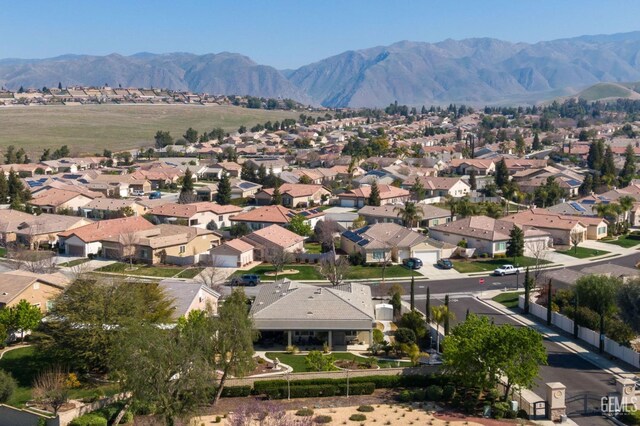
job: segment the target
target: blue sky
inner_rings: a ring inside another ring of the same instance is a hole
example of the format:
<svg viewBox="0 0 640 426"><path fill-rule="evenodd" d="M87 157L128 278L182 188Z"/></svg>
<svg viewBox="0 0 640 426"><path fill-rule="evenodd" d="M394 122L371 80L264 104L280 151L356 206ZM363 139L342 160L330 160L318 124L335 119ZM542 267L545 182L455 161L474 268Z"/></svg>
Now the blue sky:
<svg viewBox="0 0 640 426"><path fill-rule="evenodd" d="M37 58L50 57L68 53L102 55L112 53L130 54L143 51L158 53L181 51L201 54L228 51L242 53L259 63L281 68L293 68L348 50L389 44L402 40L436 42L449 38L492 37L510 41L534 42L590 34L606 34L639 30L640 0L443 0L439 1L369 0L253 0L201 1L177 0L109 0L62 0L58 1L0 0L0 57Z"/></svg>

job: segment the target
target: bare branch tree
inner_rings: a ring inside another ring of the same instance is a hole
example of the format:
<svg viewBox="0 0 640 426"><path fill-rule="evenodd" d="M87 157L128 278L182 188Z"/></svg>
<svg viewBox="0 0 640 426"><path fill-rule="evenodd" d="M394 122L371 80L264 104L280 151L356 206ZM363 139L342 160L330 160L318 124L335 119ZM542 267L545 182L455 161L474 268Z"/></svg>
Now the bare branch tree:
<svg viewBox="0 0 640 426"><path fill-rule="evenodd" d="M530 271L533 273L534 282L538 282L539 279L543 271L543 265L545 264L548 257L548 246L546 241L542 240L537 240L533 241L529 241L525 243L525 249L528 255L536 260Z"/></svg>
<svg viewBox="0 0 640 426"><path fill-rule="evenodd" d="M571 245L572 245L574 249L574 253L577 253L578 246L582 241L583 233L575 229L571 231L570 237Z"/></svg>
<svg viewBox="0 0 640 426"><path fill-rule="evenodd" d="M219 292L220 288L226 277L223 271L221 260L216 255L207 256L206 260L200 262L204 268L202 272L197 276L197 280L207 287Z"/></svg>
<svg viewBox="0 0 640 426"><path fill-rule="evenodd" d="M291 263L293 260L293 254L281 248L278 248L273 251L269 250L269 254L267 260L274 266L276 270L275 279L277 282L279 273L282 272L285 265Z"/></svg>
<svg viewBox="0 0 640 426"><path fill-rule="evenodd" d="M118 236L118 242L120 246L120 259L124 262L128 261L130 265L130 269L133 269L133 262L135 258L136 254L136 246L140 243L140 239L138 235L134 232L126 232L128 233L123 233Z"/></svg>
<svg viewBox="0 0 640 426"><path fill-rule="evenodd" d="M42 371L34 380L32 393L35 399L41 403L52 408L55 416L61 407L68 401L69 395L69 389L66 382L67 376L59 367L54 367L50 369Z"/></svg>
<svg viewBox="0 0 640 426"><path fill-rule="evenodd" d="M321 275L335 286L341 284L349 269L350 265L346 257L336 255L335 251L332 251L322 258L317 268Z"/></svg>
<svg viewBox="0 0 640 426"><path fill-rule="evenodd" d="M318 221L314 229L315 237L317 241L321 244L323 249L327 251L333 247L334 243L334 239L339 230L337 222L333 221L326 220L322 221Z"/></svg>
<svg viewBox="0 0 640 426"><path fill-rule="evenodd" d="M16 269L21 269L36 273L51 273L55 268L54 253L49 251L41 251L29 250L19 245L16 245L12 255Z"/></svg>

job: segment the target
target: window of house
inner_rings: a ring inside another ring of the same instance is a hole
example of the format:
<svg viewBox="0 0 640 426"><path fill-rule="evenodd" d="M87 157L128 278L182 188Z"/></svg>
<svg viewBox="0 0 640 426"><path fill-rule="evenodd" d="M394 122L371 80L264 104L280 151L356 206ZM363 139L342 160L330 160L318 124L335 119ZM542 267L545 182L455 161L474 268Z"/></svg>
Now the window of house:
<svg viewBox="0 0 640 426"><path fill-rule="evenodd" d="M604 227L599 227L597 228L597 232L598 234L602 234L606 233L606 227L602 226Z"/></svg>
<svg viewBox="0 0 640 426"><path fill-rule="evenodd" d="M141 248L140 251L140 257L143 258L148 258L148 250L145 248Z"/></svg>
<svg viewBox="0 0 640 426"><path fill-rule="evenodd" d="M222 222L224 218L222 217L224 216L219 216L218 221Z"/></svg>
<svg viewBox="0 0 640 426"><path fill-rule="evenodd" d="M433 219L432 224L434 226L438 225L439 223L439 219Z"/></svg>
<svg viewBox="0 0 640 426"><path fill-rule="evenodd" d="M351 330L349 331L345 331L345 336L348 337L357 337L358 333L359 332Z"/></svg>
<svg viewBox="0 0 640 426"><path fill-rule="evenodd" d="M506 249L506 242L500 242L495 244L495 251L505 251Z"/></svg>
<svg viewBox="0 0 640 426"><path fill-rule="evenodd" d="M374 251L372 254L373 259L378 260L383 260L385 256L385 255L384 251Z"/></svg>
<svg viewBox="0 0 640 426"><path fill-rule="evenodd" d="M185 245L181 245L179 248L179 253L182 254L186 252L186 247Z"/></svg>

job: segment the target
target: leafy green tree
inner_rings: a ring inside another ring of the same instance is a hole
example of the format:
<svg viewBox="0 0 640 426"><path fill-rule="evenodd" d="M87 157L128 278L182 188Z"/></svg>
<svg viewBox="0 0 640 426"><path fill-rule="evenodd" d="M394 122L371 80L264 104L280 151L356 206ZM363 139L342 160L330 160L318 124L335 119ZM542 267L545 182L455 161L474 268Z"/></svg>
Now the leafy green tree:
<svg viewBox="0 0 640 426"><path fill-rule="evenodd" d="M309 223L307 223L305 217L298 214L291 218L288 226L291 231L299 235L304 236L310 236L314 233Z"/></svg>
<svg viewBox="0 0 640 426"><path fill-rule="evenodd" d="M603 163L601 171L602 176L615 176L616 172L613 152L611 146L607 145L604 156Z"/></svg>
<svg viewBox="0 0 640 426"><path fill-rule="evenodd" d="M105 282L80 278L67 287L64 292L55 299L50 314L50 320L43 324L45 333L52 337L52 342L44 341L38 349L52 354L59 362L76 370L104 372L108 370L108 358L112 349L119 344L115 331L119 326L134 322L155 324L168 322L173 312L172 302L167 299L157 283Z"/></svg>
<svg viewBox="0 0 640 426"><path fill-rule="evenodd" d="M111 362L114 377L119 379L124 391L129 392L133 401L139 405L153 407L154 413L164 418L165 424L174 425L176 420L192 413L210 400L210 391L216 378L215 354L210 350L214 346L212 335L205 333L215 331L199 323L187 323L182 326L168 330L149 324L132 323L120 332L118 348L114 350Z"/></svg>
<svg viewBox="0 0 640 426"><path fill-rule="evenodd" d="M377 183L378 182L374 180L372 184L371 185L371 189L370 194L368 200L368 205L375 206L380 206L381 202L379 190Z"/></svg>
<svg viewBox="0 0 640 426"><path fill-rule="evenodd" d="M587 160L588 167L592 170L597 171L601 171L603 167L604 155L605 148L602 140L599 140L591 142L588 153Z"/></svg>
<svg viewBox="0 0 640 426"><path fill-rule="evenodd" d="M258 168L257 175L258 183L264 185L266 181L267 177L267 172L266 168L264 164L260 164Z"/></svg>
<svg viewBox="0 0 640 426"><path fill-rule="evenodd" d="M8 200L9 196L9 189L7 179L5 174L3 170L1 173L0 171L0 204L6 204Z"/></svg>
<svg viewBox="0 0 640 426"><path fill-rule="evenodd" d="M534 194L534 199L537 204L542 205L542 207L551 206L555 204L564 196L565 196L565 192L560 186L553 176L549 176L543 185L535 189Z"/></svg>
<svg viewBox="0 0 640 426"><path fill-rule="evenodd" d="M155 144L156 148L164 148L165 146L172 145L173 143L173 138L168 131L162 131L158 130L155 135L154 140L155 138Z"/></svg>
<svg viewBox="0 0 640 426"><path fill-rule="evenodd" d="M5 155L4 153L5 159L5 164L13 164L17 163L16 150L15 146L13 145L9 145L5 150Z"/></svg>
<svg viewBox="0 0 640 426"><path fill-rule="evenodd" d="M636 168L635 153L632 145L628 144L625 150L624 159L625 159L623 167L621 170L619 175L621 184L624 187L628 186L631 181L635 178L636 174Z"/></svg>
<svg viewBox="0 0 640 426"><path fill-rule="evenodd" d="M619 314L622 319L633 328L636 333L640 333L640 280L636 278L619 285L617 293L617 305L619 308Z"/></svg>
<svg viewBox="0 0 640 426"><path fill-rule="evenodd" d="M335 360L333 355L324 355L321 351L315 350L311 350L305 358L305 363L308 370L317 372L324 371L330 371L334 369L333 364Z"/></svg>
<svg viewBox="0 0 640 426"><path fill-rule="evenodd" d="M199 141L198 140L198 132L194 129L190 127L186 130L186 131L183 137L189 144L194 144Z"/></svg>
<svg viewBox="0 0 640 426"><path fill-rule="evenodd" d="M230 229L230 233L233 238L237 238L246 235L250 234L252 232L248 225L244 223L238 223L233 225L232 225Z"/></svg>
<svg viewBox="0 0 640 426"><path fill-rule="evenodd" d="M10 314L13 318L12 320L15 330L20 330L21 334L21 341L24 341L25 331L28 330L32 330L38 327L42 318L42 314L39 308L30 304L27 300L22 299L14 306L9 308Z"/></svg>
<svg viewBox="0 0 640 426"><path fill-rule="evenodd" d="M525 141L523 137L518 130L517 132L516 130L515 139L515 151L518 156L523 156L526 150L526 146Z"/></svg>
<svg viewBox="0 0 640 426"><path fill-rule="evenodd" d="M302 184L311 184L313 183L310 177L306 175L302 175L298 180L299 183Z"/></svg>
<svg viewBox="0 0 640 426"><path fill-rule="evenodd" d="M581 304L587 307L598 314L600 318L600 331L601 335L605 335L605 318L610 315L614 314L617 310L617 306L616 302L618 290L622 283L619 278L602 275L587 275L579 278L576 282L576 294ZM600 344L600 352L604 350L603 342L601 339Z"/></svg>
<svg viewBox="0 0 640 426"><path fill-rule="evenodd" d="M477 171L473 170L471 170L469 174L469 183L471 190L477 190L477 180L476 175L477 177Z"/></svg>
<svg viewBox="0 0 640 426"><path fill-rule="evenodd" d="M439 327L447 321L455 318L455 315L450 311L448 306L442 305L431 307L431 320L436 323L437 328L438 332L436 333L437 337L437 342L436 348L437 352L440 352L440 340Z"/></svg>
<svg viewBox="0 0 640 426"><path fill-rule="evenodd" d="M245 161L242 165L240 177L243 180L251 182L255 182L257 181L256 174L256 170L253 164L254 163L248 162L250 161Z"/></svg>
<svg viewBox="0 0 640 426"><path fill-rule="evenodd" d="M217 321L215 350L218 355L218 363L217 370L222 373L218 385L218 389L213 402L215 404L221 396L226 380L230 374L236 377L243 377L255 368L253 357L254 353L253 342L258 338L259 334L255 328L252 319L249 315L247 299L242 289L235 289L219 308Z"/></svg>
<svg viewBox="0 0 640 426"><path fill-rule="evenodd" d="M412 330L414 332L417 339L422 339L426 336L427 332L427 328L424 320L421 314L415 310L413 310L404 314L403 314L398 324L399 328L404 328Z"/></svg>
<svg viewBox="0 0 640 426"><path fill-rule="evenodd" d="M221 205L226 205L230 204L231 200L231 185L229 176L223 172L221 177L218 183L216 198L216 202Z"/></svg>
<svg viewBox="0 0 640 426"><path fill-rule="evenodd" d="M515 225L514 225L511 230L509 234L509 240L507 243L506 257L510 257L515 258L523 256L524 252L524 233L522 229Z"/></svg>
<svg viewBox="0 0 640 426"><path fill-rule="evenodd" d="M591 173L587 173L584 178L578 190L579 195L584 197L590 195L592 191L594 191L594 187L593 176Z"/></svg>
<svg viewBox="0 0 640 426"><path fill-rule="evenodd" d="M409 227L413 227L417 225L422 218L422 209L415 203L411 202L407 202L402 206L398 206L394 208L394 212L397 212L402 221L404 226Z"/></svg>
<svg viewBox="0 0 640 426"><path fill-rule="evenodd" d="M509 181L509 173L504 157L497 163L496 163L494 179L495 179L495 183L498 188L502 189L505 184Z"/></svg>
<svg viewBox="0 0 640 426"><path fill-rule="evenodd" d="M417 342L417 338L416 334L412 329L400 327L395 331L394 335L396 343L413 344Z"/></svg>
<svg viewBox="0 0 640 426"><path fill-rule="evenodd" d="M398 319L400 316L401 311L402 307L401 298L401 294L399 291L395 291L394 293L393 291L391 298L390 303L392 306L394 319Z"/></svg>

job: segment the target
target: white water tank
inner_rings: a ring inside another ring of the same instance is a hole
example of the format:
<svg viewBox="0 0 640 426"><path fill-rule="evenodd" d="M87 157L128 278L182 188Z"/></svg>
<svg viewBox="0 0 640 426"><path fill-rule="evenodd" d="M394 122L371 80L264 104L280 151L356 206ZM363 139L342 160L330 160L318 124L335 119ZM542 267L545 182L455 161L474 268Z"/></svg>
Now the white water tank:
<svg viewBox="0 0 640 426"><path fill-rule="evenodd" d="M390 304L377 304L375 307L375 316L377 320L384 321L393 321L393 306Z"/></svg>

